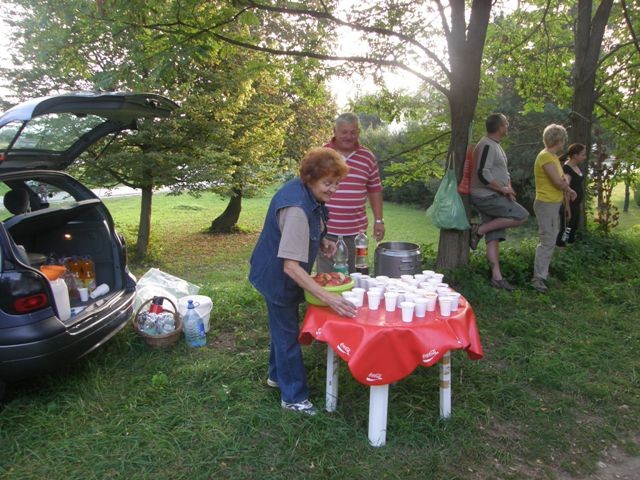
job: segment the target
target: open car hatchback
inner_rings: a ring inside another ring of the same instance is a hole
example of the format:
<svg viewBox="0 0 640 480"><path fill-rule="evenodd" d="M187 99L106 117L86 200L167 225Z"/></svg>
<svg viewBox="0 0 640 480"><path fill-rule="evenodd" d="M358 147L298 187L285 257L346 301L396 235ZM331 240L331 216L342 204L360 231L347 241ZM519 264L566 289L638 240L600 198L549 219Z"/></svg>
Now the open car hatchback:
<svg viewBox="0 0 640 480"><path fill-rule="evenodd" d="M38 375L80 358L104 343L124 327L131 316L135 290L135 279L127 269L125 244L122 237L115 231L113 219L102 201L88 188L62 171L98 140L125 130L136 130L138 118L167 117L179 106L167 98L152 94L79 92L35 99L15 106L0 116L0 196L4 198L0 210L0 398L6 382ZM60 293L60 282L48 279L39 267L53 259L59 263L75 258L92 261L96 285L106 284L109 292L82 302L73 286L78 282L68 270L63 281L68 288Z"/></svg>

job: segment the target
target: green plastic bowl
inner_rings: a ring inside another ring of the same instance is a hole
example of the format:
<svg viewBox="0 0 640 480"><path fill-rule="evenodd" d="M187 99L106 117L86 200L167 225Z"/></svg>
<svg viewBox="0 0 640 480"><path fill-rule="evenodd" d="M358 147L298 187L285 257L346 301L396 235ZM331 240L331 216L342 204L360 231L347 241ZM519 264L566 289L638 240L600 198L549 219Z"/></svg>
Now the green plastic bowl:
<svg viewBox="0 0 640 480"><path fill-rule="evenodd" d="M351 290L355 286L355 282L351 278L351 282L336 286L328 286L322 287L326 290L330 292L339 293ZM327 306L327 304L323 302L309 292L305 290L304 293L306 301L310 304L321 306Z"/></svg>

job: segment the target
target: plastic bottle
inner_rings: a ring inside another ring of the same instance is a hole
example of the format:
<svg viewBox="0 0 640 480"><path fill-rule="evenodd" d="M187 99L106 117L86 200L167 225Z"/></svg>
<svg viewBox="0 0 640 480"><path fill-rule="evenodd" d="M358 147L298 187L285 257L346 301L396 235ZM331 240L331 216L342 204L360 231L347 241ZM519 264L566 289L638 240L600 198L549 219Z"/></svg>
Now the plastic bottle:
<svg viewBox="0 0 640 480"><path fill-rule="evenodd" d="M369 274L368 259L368 238L364 232L360 232L355 238L356 255L355 264L355 270L360 273L368 275Z"/></svg>
<svg viewBox="0 0 640 480"><path fill-rule="evenodd" d="M158 296L154 296L156 297L153 297L152 302L149 308L149 312L158 314L163 312L163 298Z"/></svg>
<svg viewBox="0 0 640 480"><path fill-rule="evenodd" d="M94 263L90 256L85 256L81 261L82 278L83 286L89 290L89 292L93 291L96 286L95 272L95 268Z"/></svg>
<svg viewBox="0 0 640 480"><path fill-rule="evenodd" d="M336 243L336 251L334 255L334 265L333 270L336 272L340 272L348 275L348 250L343 238L340 234Z"/></svg>
<svg viewBox="0 0 640 480"><path fill-rule="evenodd" d="M187 344L191 347L201 347L206 345L206 335L203 320L197 312L192 300L188 300L187 312L184 317L184 331Z"/></svg>

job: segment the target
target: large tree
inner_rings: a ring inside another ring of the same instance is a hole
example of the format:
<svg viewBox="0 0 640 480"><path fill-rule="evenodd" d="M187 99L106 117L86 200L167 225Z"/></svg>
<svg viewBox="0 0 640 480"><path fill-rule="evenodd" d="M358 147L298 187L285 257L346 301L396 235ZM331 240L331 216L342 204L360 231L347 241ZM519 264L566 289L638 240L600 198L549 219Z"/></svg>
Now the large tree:
<svg viewBox="0 0 640 480"><path fill-rule="evenodd" d="M233 22L208 29L204 32L231 44L276 55L293 56L348 62L352 70L359 66L375 70L394 69L416 77L416 81L446 97L449 109L450 131L449 154L453 156L457 175L461 177L468 136L468 129L474 115L479 88L481 60L492 3L484 0L472 0L470 10L464 0L453 0L447 5L439 0L431 1L424 0L408 2L385 1L361 2L348 12L336 13L335 2L318 1L300 2L241 0L233 16ZM341 28L351 29L368 47L365 55L344 55L327 52L325 44L308 35L309 30L321 32L322 28L331 31ZM467 233L442 230L438 252L438 265L443 268L452 268L466 263L468 258ZM249 25L253 20L260 27L244 30L239 34L238 24ZM436 38L444 38L445 45L438 44Z"/></svg>
<svg viewBox="0 0 640 480"><path fill-rule="evenodd" d="M312 108L325 91L313 67L306 68L307 75L301 78L299 71L312 62L286 62L234 47L209 36L198 35L202 26L226 20L227 2L111 1L107 3L83 0L39 2L31 0L10 1L19 11L14 24L14 68L2 72L22 98L68 90L91 89L153 91L167 95L181 104L181 111L162 126L148 121L136 135L125 135L121 143L97 160L78 165L78 172L94 182L102 184L122 184L141 189L142 196L137 253L144 256L150 237L152 195L155 188L168 187L175 193L210 189L230 198L229 207L212 230L231 231L238 220L241 198L273 181L288 157L299 157L304 141L294 144L286 139L302 131L305 137L312 139L294 118L303 113L311 125L324 121L331 112Z"/></svg>

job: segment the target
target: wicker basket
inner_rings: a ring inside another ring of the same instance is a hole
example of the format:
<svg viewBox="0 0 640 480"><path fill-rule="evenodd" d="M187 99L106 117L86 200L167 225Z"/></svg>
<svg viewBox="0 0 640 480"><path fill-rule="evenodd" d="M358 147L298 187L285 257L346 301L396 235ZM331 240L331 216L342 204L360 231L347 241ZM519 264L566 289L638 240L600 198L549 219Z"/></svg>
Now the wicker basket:
<svg viewBox="0 0 640 480"><path fill-rule="evenodd" d="M183 323L177 308L171 299L164 297L158 297L169 302L174 309L173 313L176 327L174 331L166 334L158 335L150 335L139 329L138 322L138 317L141 312L143 312L146 305L153 301L153 298L151 298L141 304L136 313L132 318L134 331L150 346L156 348L164 348L173 346L180 339L183 329Z"/></svg>

